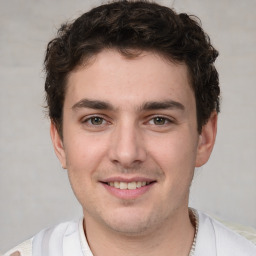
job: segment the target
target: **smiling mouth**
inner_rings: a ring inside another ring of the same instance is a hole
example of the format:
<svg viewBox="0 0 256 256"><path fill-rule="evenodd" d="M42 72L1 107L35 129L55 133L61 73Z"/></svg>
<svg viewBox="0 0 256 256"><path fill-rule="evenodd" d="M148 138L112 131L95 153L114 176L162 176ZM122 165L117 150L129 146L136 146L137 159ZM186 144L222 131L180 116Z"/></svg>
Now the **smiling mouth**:
<svg viewBox="0 0 256 256"><path fill-rule="evenodd" d="M141 181L125 182L116 181L114 182L108 182L104 184L106 184L111 187L112 187L122 190L135 190L145 186L147 186L155 182L156 181L151 182Z"/></svg>

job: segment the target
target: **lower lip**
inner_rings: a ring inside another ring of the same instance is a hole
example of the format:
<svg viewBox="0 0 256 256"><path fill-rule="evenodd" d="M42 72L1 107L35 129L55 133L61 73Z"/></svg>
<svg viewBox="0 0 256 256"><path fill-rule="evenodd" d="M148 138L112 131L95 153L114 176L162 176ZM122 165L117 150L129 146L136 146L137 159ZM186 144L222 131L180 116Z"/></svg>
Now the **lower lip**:
<svg viewBox="0 0 256 256"><path fill-rule="evenodd" d="M110 192L110 194L114 195L114 196L119 198L122 199L135 199L141 196L151 189L155 182L154 182L150 184L142 187L130 190L128 189L119 189L108 185L104 183L102 183L106 190Z"/></svg>

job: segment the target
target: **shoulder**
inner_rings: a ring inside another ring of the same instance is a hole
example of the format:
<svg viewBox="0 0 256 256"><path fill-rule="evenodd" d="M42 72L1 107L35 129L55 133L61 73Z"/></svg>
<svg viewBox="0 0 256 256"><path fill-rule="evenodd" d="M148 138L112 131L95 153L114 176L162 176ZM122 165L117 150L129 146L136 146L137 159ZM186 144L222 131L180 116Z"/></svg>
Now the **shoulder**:
<svg viewBox="0 0 256 256"><path fill-rule="evenodd" d="M42 244L50 244L59 245L59 247L58 248L54 248L55 251L62 250L63 238L64 240L66 236L70 237L68 236L76 235L77 233L79 222L77 221L69 221L71 222L67 222L61 223L50 228L47 228L43 230L38 233L33 237L29 239L17 246L5 253L3 256L25 256L40 255L44 255Z"/></svg>
<svg viewBox="0 0 256 256"><path fill-rule="evenodd" d="M216 242L218 246L219 250L223 251L223 255L227 255L228 252L232 252L234 256L237 255L252 255L250 256L256 255L256 246L254 242L253 244L253 240L249 240L248 238L253 238L253 236L255 240L256 234L256 233L245 233L246 228L235 229L231 229L229 228L233 226L227 227L225 224L213 219L212 220L213 226L215 230L216 236Z"/></svg>
<svg viewBox="0 0 256 256"><path fill-rule="evenodd" d="M198 212L199 218L199 236L201 237L201 241L198 241L199 243L203 241L207 243L217 251L217 255L224 256L244 256L252 256L256 255L256 247L255 243L256 233L253 229L249 228L242 227L238 228L238 227L231 229L231 227L236 227L229 224L229 227L223 223L205 214Z"/></svg>
<svg viewBox="0 0 256 256"><path fill-rule="evenodd" d="M222 220L218 220L221 224L230 229L236 233L240 235L250 241L254 244L256 245L256 231L255 229L250 227L244 226L237 224L227 222Z"/></svg>
<svg viewBox="0 0 256 256"><path fill-rule="evenodd" d="M3 256L32 256L32 244L33 238L29 239L15 247L4 254Z"/></svg>

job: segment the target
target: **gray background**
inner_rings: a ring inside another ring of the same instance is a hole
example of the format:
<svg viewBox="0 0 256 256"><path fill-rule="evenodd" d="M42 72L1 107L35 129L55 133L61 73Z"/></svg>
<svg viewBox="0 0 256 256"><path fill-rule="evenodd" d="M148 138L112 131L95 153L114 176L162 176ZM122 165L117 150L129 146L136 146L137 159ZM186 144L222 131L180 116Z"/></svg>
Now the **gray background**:
<svg viewBox="0 0 256 256"><path fill-rule="evenodd" d="M76 17L86 10L103 1L76 0L72 1L29 0L25 1L17 0L0 0L0 141L0 251L4 251L36 233L41 229L59 222L75 218L81 217L81 210L71 191L67 178L66 171L62 170L54 154L49 137L49 122L43 111L44 100L43 96L44 76L42 69L43 57L47 42L51 39L59 26L65 20ZM227 220L256 227L256 99L256 55L255 51L256 39L256 19L255 14L256 0L175 0L158 2L170 6L174 5L175 9L197 15L201 18L204 27L211 37L213 43L220 52L220 56L217 63L220 74L220 80L222 91L222 112L219 117L218 136L213 154L208 164L197 170L193 184L190 205Z"/></svg>

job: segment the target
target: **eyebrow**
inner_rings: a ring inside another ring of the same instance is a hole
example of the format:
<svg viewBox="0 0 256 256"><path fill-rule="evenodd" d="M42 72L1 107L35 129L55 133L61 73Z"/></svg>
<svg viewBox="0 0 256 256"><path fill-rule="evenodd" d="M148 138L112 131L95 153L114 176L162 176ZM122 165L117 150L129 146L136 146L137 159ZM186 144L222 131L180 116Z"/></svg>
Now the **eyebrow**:
<svg viewBox="0 0 256 256"><path fill-rule="evenodd" d="M72 106L73 111L74 110L82 108L88 108L102 110L113 110L114 108L111 104L104 101L95 100L83 99L81 100Z"/></svg>
<svg viewBox="0 0 256 256"><path fill-rule="evenodd" d="M152 110L169 109L174 109L183 110L185 109L184 105L179 102L171 100L167 100L165 101L157 101L147 102L142 105L141 110L145 110L147 111Z"/></svg>
<svg viewBox="0 0 256 256"><path fill-rule="evenodd" d="M183 110L185 109L184 105L179 102L171 100L168 100L164 101L152 101L143 103L139 108L139 111L148 111L152 110L169 109L174 109ZM100 110L115 110L114 106L108 102L97 100L83 99L78 102L72 106L72 109L75 110L83 108L88 108Z"/></svg>

